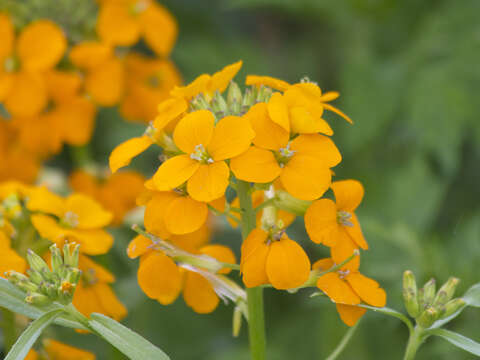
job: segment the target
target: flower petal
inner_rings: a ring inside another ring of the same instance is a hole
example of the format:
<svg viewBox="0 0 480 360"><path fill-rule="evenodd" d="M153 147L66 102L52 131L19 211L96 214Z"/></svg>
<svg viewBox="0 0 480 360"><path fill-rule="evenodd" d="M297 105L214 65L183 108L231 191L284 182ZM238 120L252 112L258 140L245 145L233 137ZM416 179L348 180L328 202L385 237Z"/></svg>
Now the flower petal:
<svg viewBox="0 0 480 360"><path fill-rule="evenodd" d="M0 43L0 61L2 64L4 59L9 56L13 53L13 48L14 44L15 36L14 28L9 16L5 13L0 13L0 37L2 40Z"/></svg>
<svg viewBox="0 0 480 360"><path fill-rule="evenodd" d="M247 238L243 241L241 249L241 271L243 275L243 281L246 287L250 288L269 283L266 271L266 263L270 248L266 243L268 234L264 231L258 228L256 228L249 234Z"/></svg>
<svg viewBox="0 0 480 360"><path fill-rule="evenodd" d="M318 278L317 283L317 287L325 293L330 299L336 303L351 305L355 305L360 303L360 299L359 297L348 284L348 283L341 279L339 275L335 272L330 272Z"/></svg>
<svg viewBox="0 0 480 360"><path fill-rule="evenodd" d="M98 282L98 283L94 285L94 290L97 296L99 304L103 310L102 313L113 318L118 321L123 318L127 315L127 311L126 307L122 304L108 284L102 282Z"/></svg>
<svg viewBox="0 0 480 360"><path fill-rule="evenodd" d="M192 177L199 168L200 164L198 161L191 159L189 155L179 155L173 157L162 163L153 177L153 180L156 188L160 191L165 191L173 189L179 186Z"/></svg>
<svg viewBox="0 0 480 360"><path fill-rule="evenodd" d="M196 313L205 314L214 311L220 301L209 281L197 273L189 271L186 274L183 292L183 297L187 305L193 309Z"/></svg>
<svg viewBox="0 0 480 360"><path fill-rule="evenodd" d="M296 242L285 237L278 241L273 241L270 245L270 251L267 258L266 265L266 270L268 278L273 287L277 289L288 289L295 288L303 284L309 278L311 265L308 257L300 245Z"/></svg>
<svg viewBox="0 0 480 360"><path fill-rule="evenodd" d="M119 59L112 58L91 70L87 75L85 85L86 92L91 95L94 101L103 106L114 106L119 102L124 92L125 72L124 66Z"/></svg>
<svg viewBox="0 0 480 360"><path fill-rule="evenodd" d="M288 83L282 80L267 76L247 75L245 84L248 85L254 85L258 86L263 85L280 91L284 91L288 89L291 85Z"/></svg>
<svg viewBox="0 0 480 360"><path fill-rule="evenodd" d="M255 145L261 148L278 151L280 148L284 147L288 144L289 136L289 132L284 130L281 126L271 120L268 114L267 105L262 102L251 107L249 111L244 115L244 119L249 120L255 135L252 141Z"/></svg>
<svg viewBox="0 0 480 360"><path fill-rule="evenodd" d="M71 50L69 55L70 59L74 65L80 68L85 69L92 69L99 66L113 56L112 47L106 44L98 42L92 41L85 41L73 46Z"/></svg>
<svg viewBox="0 0 480 360"><path fill-rule="evenodd" d="M29 24L19 35L17 45L17 54L20 59L23 69L30 71L40 71L52 68L60 61L63 56L67 46L67 41L65 36L60 28L56 24L49 20L39 20Z"/></svg>
<svg viewBox="0 0 480 360"><path fill-rule="evenodd" d="M333 135L333 131L329 125L325 120L320 117L316 117L309 112L307 108L298 106L290 108L291 130L294 133L306 134L317 133L322 133L326 135Z"/></svg>
<svg viewBox="0 0 480 360"><path fill-rule="evenodd" d="M74 227L80 229L87 229L100 228L108 225L112 220L113 216L111 212L105 210L98 202L87 196L79 193L75 193L67 197L65 204L65 209L66 213L71 212L78 218L78 225Z"/></svg>
<svg viewBox="0 0 480 360"><path fill-rule="evenodd" d="M178 98L172 98L161 102L158 106L158 111L159 115L155 118L154 122L154 126L157 131L163 131L166 126L172 121L178 118L182 114L186 112L188 108L188 104L184 99Z"/></svg>
<svg viewBox="0 0 480 360"><path fill-rule="evenodd" d="M56 115L62 117L64 125L63 128L63 138L66 143L77 146L85 145L91 138L94 128L95 122L96 108L90 100L82 97L76 97L57 107Z"/></svg>
<svg viewBox="0 0 480 360"><path fill-rule="evenodd" d="M66 238L70 241L75 241L81 244L80 251L86 254L93 255L101 255L107 253L111 248L113 244L114 240L112 236L107 231L99 229L80 229L76 230L68 230L66 233Z"/></svg>
<svg viewBox="0 0 480 360"><path fill-rule="evenodd" d="M242 117L232 116L226 116L219 121L216 125L210 142L208 145L208 153L212 156L215 161L218 161L232 158L245 152L249 147L253 138L255 137L255 133L252 128L249 121Z"/></svg>
<svg viewBox="0 0 480 360"><path fill-rule="evenodd" d="M168 231L173 234L185 234L193 232L197 230L207 221L208 209L205 203L194 200L188 196L181 196L171 201L167 207L164 214L164 221Z"/></svg>
<svg viewBox="0 0 480 360"><path fill-rule="evenodd" d="M176 145L185 153L189 154L195 151L195 147L199 145L203 145L205 149L206 149L212 138L215 120L214 116L209 110L200 110L188 114L179 121L174 131L173 138Z"/></svg>
<svg viewBox="0 0 480 360"><path fill-rule="evenodd" d="M324 164L320 162L316 158L299 154L295 154L288 162L285 166L280 176L281 181L286 190L293 196L302 200L314 200L322 196L329 188L331 180L331 173L329 168Z"/></svg>
<svg viewBox="0 0 480 360"><path fill-rule="evenodd" d="M333 267L335 265L332 259L330 258L322 258L324 259L320 259L317 261L312 265L312 269L319 269L323 271L326 271Z"/></svg>
<svg viewBox="0 0 480 360"><path fill-rule="evenodd" d="M146 230L161 238L165 239L169 237L170 233L167 229L165 222L165 215L168 207L179 195L172 191L168 191L164 192L155 192L153 196L150 200L146 205L144 217L144 223Z"/></svg>
<svg viewBox="0 0 480 360"><path fill-rule="evenodd" d="M65 200L59 196L50 191L45 187L39 187L32 190L29 196L27 204L27 208L31 211L37 211L50 214L54 214L58 217L63 217L66 210L65 204Z"/></svg>
<svg viewBox="0 0 480 360"><path fill-rule="evenodd" d="M329 167L333 167L340 163L342 159L340 152L332 140L325 136L318 134L307 134L296 137L291 143L291 149L295 151L299 154L315 157Z"/></svg>
<svg viewBox="0 0 480 360"><path fill-rule="evenodd" d="M137 274L138 283L144 293L150 298L155 299L165 306L173 302L178 296L181 290L182 282L182 276L176 264L167 256L160 252L156 251L142 257Z"/></svg>
<svg viewBox="0 0 480 360"><path fill-rule="evenodd" d="M340 181L336 181L332 183L331 187L334 193L338 209L346 211L352 212L358 207L362 200L364 195L364 189L362 185L359 181L355 180L344 180Z"/></svg>
<svg viewBox="0 0 480 360"><path fill-rule="evenodd" d="M207 92L211 94L218 90L221 93L226 90L227 87L230 82L235 76L238 72L242 66L243 62L241 60L235 63L225 66L224 68L212 75L210 83Z"/></svg>
<svg viewBox="0 0 480 360"><path fill-rule="evenodd" d="M42 343L44 349L48 355L48 357L52 359L75 360L95 360L95 355L87 351L76 348L59 342L52 339L45 339Z"/></svg>
<svg viewBox="0 0 480 360"><path fill-rule="evenodd" d="M109 1L101 4L100 10L98 15L96 27L97 32L100 38L105 42L112 45L129 46L135 44L138 40L140 36L140 26L138 20L129 11L127 3L114 1Z"/></svg>
<svg viewBox="0 0 480 360"><path fill-rule="evenodd" d="M339 227L338 235L339 236L335 245L331 247L331 256L333 260L336 264L339 264L351 257L358 248L351 238L346 232L343 227ZM360 263L360 256L356 256L341 268L343 269L355 271L359 269Z"/></svg>
<svg viewBox="0 0 480 360"><path fill-rule="evenodd" d="M364 315L367 310L367 309L358 306L341 304L336 304L336 307L340 317L343 322L350 327L355 325L360 318Z"/></svg>
<svg viewBox="0 0 480 360"><path fill-rule="evenodd" d="M20 71L14 75L11 86L5 100L5 106L8 111L13 117L26 118L36 116L44 109L47 104L47 88L43 76L37 73L29 73L24 71Z"/></svg>
<svg viewBox="0 0 480 360"><path fill-rule="evenodd" d="M27 270L27 262L11 248L2 248L0 252L0 277L3 277L5 272L11 270L23 273ZM0 233L0 238L3 234L4 233Z"/></svg>
<svg viewBox="0 0 480 360"><path fill-rule="evenodd" d="M127 254L129 258L133 259L138 257L139 256L143 255L150 250L150 248L153 244L151 240L148 238L142 235L138 235L132 240L131 240L127 248Z"/></svg>
<svg viewBox="0 0 480 360"><path fill-rule="evenodd" d="M232 264L236 264L236 259L234 254L230 248L226 246L215 244L207 245L199 249L200 253L208 255L212 257L221 262ZM224 268L218 271L219 274L226 274L230 273L231 269L229 268Z"/></svg>
<svg viewBox="0 0 480 360"><path fill-rule="evenodd" d="M313 202L307 210L304 217L306 230L311 240L318 244L323 244L330 247L336 245L338 238L338 229L339 225L337 221L337 209L335 203L329 199L320 199Z"/></svg>
<svg viewBox="0 0 480 360"><path fill-rule="evenodd" d="M376 281L363 275L358 272L354 272L346 276L346 279L355 292L358 294L363 301L372 306L380 307L384 307L386 304L386 294L385 292Z"/></svg>
<svg viewBox="0 0 480 360"><path fill-rule="evenodd" d="M343 227L357 245L361 248L365 250L369 249L368 248L368 244L365 239L358 220L357 216L353 213L350 219L348 220L354 225L352 226L345 226Z"/></svg>
<svg viewBox="0 0 480 360"><path fill-rule="evenodd" d="M287 105L284 100L282 95L276 91L271 97L268 103L268 112L270 119L281 127L288 133L290 133L290 125L289 114Z"/></svg>
<svg viewBox="0 0 480 360"><path fill-rule="evenodd" d="M282 171L271 151L262 149L252 145L246 152L230 160L230 168L236 177L241 180L259 183L267 183L276 179Z"/></svg>
<svg viewBox="0 0 480 360"><path fill-rule="evenodd" d="M187 186L187 190L191 197L197 201L208 202L215 200L224 195L229 183L230 170L224 160L210 164L203 164L198 167L198 169L188 181Z"/></svg>
<svg viewBox="0 0 480 360"><path fill-rule="evenodd" d="M114 173L120 168L129 165L132 159L144 151L153 144L153 142L150 137L146 136L132 138L122 143L115 148L112 152L110 156L109 161L110 170Z"/></svg>
<svg viewBox="0 0 480 360"><path fill-rule="evenodd" d="M174 18L167 9L155 2L150 2L148 8L141 14L140 21L146 43L152 48L155 53L166 58L169 55L176 41L178 30L177 24Z"/></svg>

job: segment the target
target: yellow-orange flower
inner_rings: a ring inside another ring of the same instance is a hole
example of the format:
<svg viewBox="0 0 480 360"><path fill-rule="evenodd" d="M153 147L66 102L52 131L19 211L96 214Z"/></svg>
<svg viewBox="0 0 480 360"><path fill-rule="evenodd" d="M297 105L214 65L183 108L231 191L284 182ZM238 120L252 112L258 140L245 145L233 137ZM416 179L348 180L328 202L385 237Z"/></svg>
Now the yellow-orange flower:
<svg viewBox="0 0 480 360"><path fill-rule="evenodd" d="M77 241L81 246L81 251L87 254L94 255L104 254L110 249L113 243L113 237L102 228L108 225L112 221L113 215L109 212L103 209L102 206L92 199L85 195L74 193L66 198L62 198L43 187L33 189L27 203L27 209L38 213L32 214L31 219L33 224L42 237L43 237L62 246L65 240Z"/></svg>
<svg viewBox="0 0 480 360"><path fill-rule="evenodd" d="M178 267L172 259L163 253L154 249L154 245L151 240L143 236L139 235L129 244L128 255L132 258L140 256L140 264L137 276L139 285L148 297L155 299L163 305L167 305L175 301L179 294L183 291L183 297L186 304L198 313L210 313L218 306L219 299L209 281L196 272L191 271ZM235 257L232 251L227 247L220 245L204 245L196 250L197 253L208 255L220 261L228 263L235 263ZM231 270L224 267L219 273L226 274Z"/></svg>
<svg viewBox="0 0 480 360"><path fill-rule="evenodd" d="M54 67L63 57L67 44L66 39L61 29L55 24L48 20L42 20L34 21L24 28L16 40L13 25L8 15L0 12L0 35L2 40L0 44L0 102L4 103L5 107L12 116L21 117L28 117L37 115L44 109L48 101L48 91L45 83L44 72Z"/></svg>
<svg viewBox="0 0 480 360"><path fill-rule="evenodd" d="M178 71L172 62L168 60L158 59L153 59L137 54L128 54L125 59L127 79L126 80L126 91L125 96L122 101L120 109L123 116L130 120L146 122L152 121L157 115L159 104L170 97L170 90L181 83L181 77Z"/></svg>
<svg viewBox="0 0 480 360"><path fill-rule="evenodd" d="M94 354L60 342L52 339L46 339L42 341L42 348L48 356L48 360L95 360L96 358ZM28 354L25 360L35 360L39 359L39 355L36 351L32 349Z"/></svg>
<svg viewBox="0 0 480 360"><path fill-rule="evenodd" d="M184 154L172 157L163 163L154 175L153 180L156 188L162 191L171 190L187 182L187 191L192 198L198 201L208 202L223 196L229 183L230 172L226 160L236 156L246 151L255 135L248 121L241 117L233 116L223 117L216 125L214 115L208 110L199 110L189 114L180 120L175 129L173 139L176 145Z"/></svg>
<svg viewBox="0 0 480 360"><path fill-rule="evenodd" d="M176 40L178 30L177 25L175 20L168 10L153 0L110 0L101 2L97 23L97 32L100 38L105 42L112 45L127 46L134 45L142 36L147 44L159 55L165 57L169 55Z"/></svg>
<svg viewBox="0 0 480 360"><path fill-rule="evenodd" d="M241 271L243 274L243 281L247 287L255 287L264 284L269 284L278 289L289 289L298 287L304 283L308 279L310 272L310 262L308 257L300 245L296 242L290 239L284 232L277 235L272 235L259 228L255 228L243 242L241 252Z"/></svg>
<svg viewBox="0 0 480 360"><path fill-rule="evenodd" d="M338 164L341 160L341 156L333 141L329 138L320 134L308 134L300 135L290 141L290 133L272 120L268 105L264 103L260 103L253 106L244 117L249 119L256 135L253 140L254 146L250 147L247 151L231 160L230 165L232 171L238 179L260 183L269 183L279 177L284 188L293 196L303 200L314 200L323 195L330 185L331 179L331 172L330 168Z"/></svg>
<svg viewBox="0 0 480 360"><path fill-rule="evenodd" d="M79 259L79 268L83 272L74 294L73 303L78 310L87 316L94 312L101 313L113 318L119 320L126 316L127 310L124 305L120 302L111 288L111 284L115 281L114 275L82 254Z"/></svg>
<svg viewBox="0 0 480 360"><path fill-rule="evenodd" d="M4 273L9 270L13 270L22 273L26 271L27 265L26 261L20 256L17 253L11 246L11 242L9 237L0 229L0 276L3 277ZM3 221L2 216L0 212L0 223Z"/></svg>
<svg viewBox="0 0 480 360"><path fill-rule="evenodd" d="M69 182L72 189L76 192L85 194L95 199L107 210L113 213L113 218L112 225L120 225L128 211L136 207L136 198L143 190L144 178L141 174L131 171L117 173L106 177L105 179L96 177L86 171L78 170L70 174Z"/></svg>
<svg viewBox="0 0 480 360"><path fill-rule="evenodd" d="M335 195L336 203L329 199L320 199L312 203L305 213L305 227L312 241L326 245L331 247L332 257L335 262L339 263L350 257L356 248L368 249L368 245L364 238L357 218L354 212L363 199L364 189L360 182L353 180L345 180L332 183L332 189Z"/></svg>
<svg viewBox="0 0 480 360"><path fill-rule="evenodd" d="M317 281L317 287L325 293L332 301L336 303L337 309L343 322L352 327L364 313L366 309L355 306L361 303L362 301L372 306L381 307L385 306L386 302L386 294L376 281L361 274L358 270L358 266L345 266L335 272L329 272L319 277ZM314 263L313 268L325 271L329 269L334 265L334 261L330 258L318 260Z"/></svg>

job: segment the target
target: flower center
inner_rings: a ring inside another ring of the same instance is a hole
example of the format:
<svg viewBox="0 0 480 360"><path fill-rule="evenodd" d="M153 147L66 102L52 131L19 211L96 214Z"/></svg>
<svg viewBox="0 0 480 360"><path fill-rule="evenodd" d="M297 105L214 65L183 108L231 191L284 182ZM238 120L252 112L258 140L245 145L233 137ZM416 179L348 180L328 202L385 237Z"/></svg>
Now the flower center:
<svg viewBox="0 0 480 360"><path fill-rule="evenodd" d="M16 71L20 68L20 63L18 59L14 56L10 56L5 59L3 65L4 71L8 73L12 73Z"/></svg>
<svg viewBox="0 0 480 360"><path fill-rule="evenodd" d="M290 143L288 143L286 147L279 149L279 151L275 153L274 154L276 159L279 164L280 167L282 168L287 164L291 157L295 154L295 150L290 149Z"/></svg>
<svg viewBox="0 0 480 360"><path fill-rule="evenodd" d="M214 162L213 158L210 157L203 144L200 144L195 146L194 150L190 155L191 158L205 164L210 164Z"/></svg>
<svg viewBox="0 0 480 360"><path fill-rule="evenodd" d="M139 0L141 1L136 1L135 3L131 5L130 10L133 15L137 15L143 12L148 8L149 4L149 2L145 0Z"/></svg>
<svg viewBox="0 0 480 360"><path fill-rule="evenodd" d="M90 268L86 270L88 271L83 272L82 275L82 279L85 286L91 286L97 283L98 282L98 278L94 269Z"/></svg>
<svg viewBox="0 0 480 360"><path fill-rule="evenodd" d="M161 72L157 72L148 77L146 81L147 86L151 87L152 88L158 88L160 85L162 81L162 76Z"/></svg>
<svg viewBox="0 0 480 360"><path fill-rule="evenodd" d="M62 220L61 219L61 224L68 227L73 228L77 227L79 223L79 216L76 214L70 211L66 212Z"/></svg>
<svg viewBox="0 0 480 360"><path fill-rule="evenodd" d="M342 210L341 210L337 212L337 221L340 225L352 227L355 225L351 222L352 214L346 211Z"/></svg>
<svg viewBox="0 0 480 360"><path fill-rule="evenodd" d="M350 274L350 270L346 269L348 270L338 270L337 273L338 273L340 278L342 279L346 277L346 276Z"/></svg>

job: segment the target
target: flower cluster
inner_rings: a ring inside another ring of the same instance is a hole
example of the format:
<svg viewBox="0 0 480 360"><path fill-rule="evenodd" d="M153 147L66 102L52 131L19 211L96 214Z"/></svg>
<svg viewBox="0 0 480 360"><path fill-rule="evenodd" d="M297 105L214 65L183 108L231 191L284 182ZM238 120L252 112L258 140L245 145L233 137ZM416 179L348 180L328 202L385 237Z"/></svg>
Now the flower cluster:
<svg viewBox="0 0 480 360"><path fill-rule="evenodd" d="M12 179L33 183L43 160L60 152L64 144L82 146L89 142L95 127L95 119L99 107L119 106L121 113L129 120L147 122L155 116L157 104L166 98L170 89L181 82L181 78L174 65L168 58L176 39L177 27L172 15L154 0L107 0L98 2L98 15L93 33L86 32L82 38L73 37L56 22L48 19L35 19L19 29L14 28L15 15L0 12L0 133L0 154L3 160L0 166L0 181ZM143 55L131 49L142 38L152 51L152 56Z"/></svg>
<svg viewBox="0 0 480 360"><path fill-rule="evenodd" d="M243 63L237 62L212 75L203 74L186 86L173 88L168 99L158 105L158 114L142 136L130 139L118 146L110 155L110 167L113 173L130 163L132 159L154 144L162 148L161 163L151 179L145 182L146 191L139 197L138 203L145 206L144 224L147 232L191 253L194 260L174 256L147 237L140 235L130 243L129 252L130 257L140 256L139 283L146 294L164 304L171 303L182 289L186 302L197 312L210 312L217 306L213 291L222 292L201 276L189 274L193 268L212 270L195 259L195 255L206 254L235 268L233 253L222 245L204 245L208 240L204 229L212 215L224 215L234 227L239 223L245 224L245 215L253 210L257 216L247 221L254 222L241 247L240 269L245 287L268 286L284 290L315 285L336 304L342 320L352 326L366 310L356 306L362 302L375 306L385 306L386 295L377 282L359 273L360 259L359 250L368 248L354 211L362 200L364 191L361 184L354 180L332 181L333 168L341 162L341 154L332 140L333 130L323 116L326 110L335 113L351 123L350 118L329 103L340 95L335 92L322 93L318 85L307 79L295 84L264 76L247 76L244 93L233 79ZM331 257L317 261L313 266L302 246L288 235L288 227L298 215L304 216L306 229L312 241L330 247ZM247 188L248 203L255 208L247 210L240 187L245 184ZM196 302L209 301L211 306L199 306Z"/></svg>
<svg viewBox="0 0 480 360"><path fill-rule="evenodd" d="M41 258L30 260L30 269L25 259L34 257L33 250L47 260L51 257L52 265L59 267L61 254L60 250L67 244L75 243L80 245L78 259L79 278L73 279L73 275L66 273L62 275L72 278L70 289L76 289L72 303L85 315L95 312L103 313L117 319L123 318L128 313L123 304L119 301L111 288L111 284L115 281L114 275L92 260L90 256L104 254L109 251L113 243L113 238L104 228L113 220L113 215L92 199L82 194L74 193L65 198L52 193L44 187L27 186L16 182L0 183L0 244L2 251L0 262L0 270L9 274L13 271L32 276L32 272L44 272L48 275L49 271ZM43 299L46 291L43 287L34 300ZM49 255L48 250L52 243L56 245L54 256ZM31 263L38 264L36 269ZM60 280L52 277L52 281ZM64 250L63 256L67 256Z"/></svg>

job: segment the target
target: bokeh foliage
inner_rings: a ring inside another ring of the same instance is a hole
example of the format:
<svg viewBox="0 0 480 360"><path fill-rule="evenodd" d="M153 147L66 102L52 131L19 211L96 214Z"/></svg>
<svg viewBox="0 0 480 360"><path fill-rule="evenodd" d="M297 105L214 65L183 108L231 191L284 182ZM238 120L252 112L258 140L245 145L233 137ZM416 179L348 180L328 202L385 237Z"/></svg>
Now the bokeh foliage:
<svg viewBox="0 0 480 360"><path fill-rule="evenodd" d="M388 306L401 309L401 275L404 269L412 269L422 283L432 276L443 282L450 274L462 279L459 294L480 280L480 216L480 103L478 96L480 89L480 1L404 0L163 0L179 21L180 34L173 56L187 82L202 72L210 73L241 58L245 62L240 78L247 73L276 76L294 82L307 75L325 90L338 89L342 95L337 105L356 121L353 126L332 118L337 144L345 159L336 171L340 178L357 178L365 184L366 196L358 214L372 250L363 255L362 272L379 280L389 295ZM117 232L115 250L103 260L115 270L118 278L117 289L129 308L128 325L158 345L175 359L248 359L246 331L237 340L231 337L231 307L220 306L212 316L192 313L179 299L173 306L165 307L147 299L136 285L135 262L126 258L125 247L133 233L124 230ZM310 299L305 291L294 296L269 290L265 301L270 359L322 359L333 349L346 329L337 316L333 304L318 298ZM401 359L408 332L399 321L371 313L364 320L341 359ZM142 127L123 122L115 111L108 109L101 111L92 147L94 156L104 163L112 148L122 140L142 132ZM433 339L418 352L421 359L472 359L446 342ZM453 324L453 329L480 341L480 313L469 308ZM95 349L101 360L123 358L90 336L65 335L86 348ZM151 154L133 163L150 176L159 161ZM298 223L295 232L304 238L302 245L318 258L324 256L305 236L302 223ZM219 235L221 241L232 243L240 236L228 231ZM67 151L52 162L69 168Z"/></svg>

